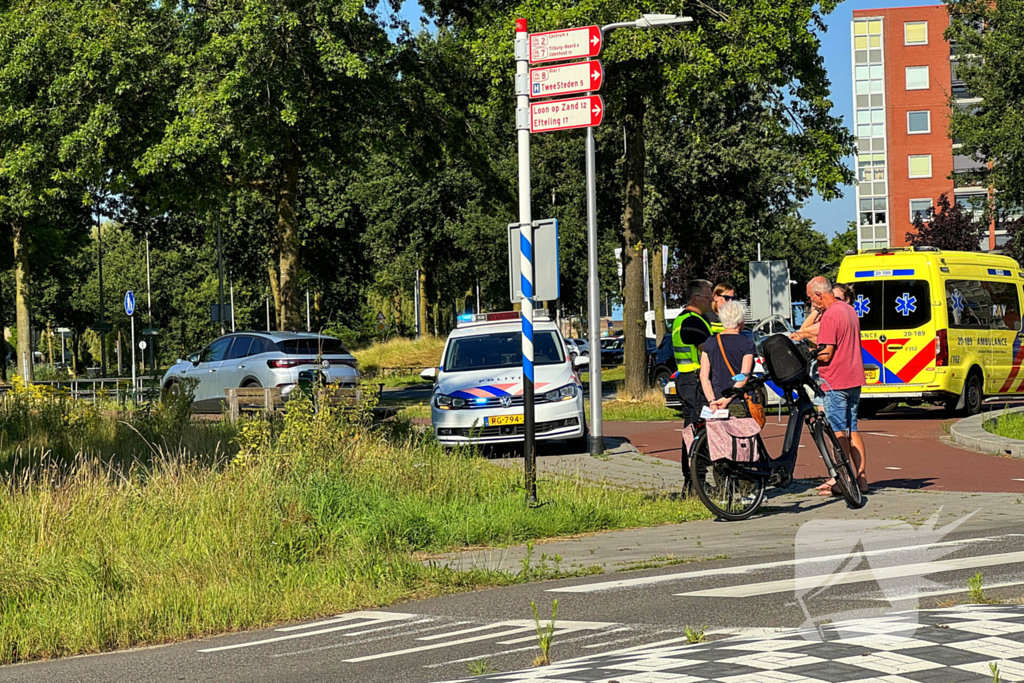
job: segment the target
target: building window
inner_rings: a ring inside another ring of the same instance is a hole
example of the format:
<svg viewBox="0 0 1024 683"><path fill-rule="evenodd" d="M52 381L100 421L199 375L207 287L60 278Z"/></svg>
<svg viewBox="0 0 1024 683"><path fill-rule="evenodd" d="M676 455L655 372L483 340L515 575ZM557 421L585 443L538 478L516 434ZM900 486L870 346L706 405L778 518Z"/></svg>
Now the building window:
<svg viewBox="0 0 1024 683"><path fill-rule="evenodd" d="M930 111L925 110L923 111L912 111L908 112L908 134L921 134L930 133Z"/></svg>
<svg viewBox="0 0 1024 683"><path fill-rule="evenodd" d="M930 222L929 211L932 207L932 201L929 197L925 199L910 199L910 219L912 223L919 217L924 222Z"/></svg>
<svg viewBox="0 0 1024 683"><path fill-rule="evenodd" d="M931 155L911 155L909 158L909 177L913 179L916 178L931 178L932 174Z"/></svg>
<svg viewBox="0 0 1024 683"><path fill-rule="evenodd" d="M906 67L906 90L920 90L929 88L929 66L915 66L913 67Z"/></svg>
<svg viewBox="0 0 1024 683"><path fill-rule="evenodd" d="M927 22L907 22L904 24L905 36L905 45L926 45L928 42Z"/></svg>

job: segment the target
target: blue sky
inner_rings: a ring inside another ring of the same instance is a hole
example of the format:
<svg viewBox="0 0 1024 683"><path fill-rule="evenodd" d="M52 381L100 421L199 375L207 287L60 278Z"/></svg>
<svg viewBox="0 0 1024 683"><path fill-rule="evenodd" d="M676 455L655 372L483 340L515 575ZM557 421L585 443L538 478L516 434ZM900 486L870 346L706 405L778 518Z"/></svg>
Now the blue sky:
<svg viewBox="0 0 1024 683"><path fill-rule="evenodd" d="M822 53L831 83L833 107L832 114L841 117L848 126L852 117L853 105L850 30L853 10L941 4L935 0L922 1L894 0L849 0L840 5L826 20L828 31L822 37ZM855 219L855 187L851 185L844 188L844 195L842 199L825 202L815 195L801 212L803 216L814 221L817 229L830 237L837 231L845 231L848 221ZM848 165L853 166L853 157L847 159Z"/></svg>

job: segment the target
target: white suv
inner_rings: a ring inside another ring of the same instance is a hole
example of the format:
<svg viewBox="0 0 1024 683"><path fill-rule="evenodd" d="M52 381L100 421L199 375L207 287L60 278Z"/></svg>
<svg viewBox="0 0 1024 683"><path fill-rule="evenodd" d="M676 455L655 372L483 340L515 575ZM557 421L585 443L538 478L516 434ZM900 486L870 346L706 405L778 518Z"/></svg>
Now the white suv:
<svg viewBox="0 0 1024 683"><path fill-rule="evenodd" d="M239 332L220 337L199 352L191 354L187 360L179 359L165 374L161 386L165 392L173 394L180 391L183 380L188 377L197 380L194 392L194 406L197 411L221 412L226 389L241 387L280 387L285 401L297 385L300 371L318 370L325 375L327 382L346 388L354 388L360 378L356 360L338 339L315 333L293 332Z"/></svg>
<svg viewBox="0 0 1024 683"><path fill-rule="evenodd" d="M421 376L436 382L431 402L432 423L437 440L445 446L454 446L471 442L483 444L523 442L524 438L521 316L517 311L485 314L460 316L458 328L449 335L442 357L442 367L425 369ZM574 361L566 352L566 346L556 325L547 318L534 315L535 412L536 436L538 440L574 440L573 448L583 453L588 449L582 386L576 367L587 366L588 356L578 356Z"/></svg>

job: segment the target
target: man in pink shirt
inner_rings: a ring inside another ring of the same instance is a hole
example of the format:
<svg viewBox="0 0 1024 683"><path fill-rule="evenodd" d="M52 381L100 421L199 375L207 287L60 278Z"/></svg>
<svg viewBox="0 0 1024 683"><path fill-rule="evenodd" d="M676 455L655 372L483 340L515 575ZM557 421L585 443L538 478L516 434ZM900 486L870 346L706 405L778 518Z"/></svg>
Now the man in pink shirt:
<svg viewBox="0 0 1024 683"><path fill-rule="evenodd" d="M826 417L843 447L851 456L861 491L867 493L865 449L857 428L857 414L862 387L865 383L861 351L859 320L855 311L848 303L835 299L831 282L820 276L812 279L807 286L807 294L813 306L823 311L817 342L825 347L818 355L818 368L825 395L824 405Z"/></svg>

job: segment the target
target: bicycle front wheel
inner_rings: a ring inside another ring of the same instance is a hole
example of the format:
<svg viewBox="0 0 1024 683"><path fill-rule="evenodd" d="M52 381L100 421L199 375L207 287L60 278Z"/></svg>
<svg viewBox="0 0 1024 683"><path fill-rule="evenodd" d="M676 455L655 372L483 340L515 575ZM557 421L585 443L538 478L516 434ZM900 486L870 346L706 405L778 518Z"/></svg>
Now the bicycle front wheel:
<svg viewBox="0 0 1024 683"><path fill-rule="evenodd" d="M857 509L862 507L866 502L859 488L851 460L842 447L831 428L819 418L813 431L815 442L830 472L849 507Z"/></svg>
<svg viewBox="0 0 1024 683"><path fill-rule="evenodd" d="M711 460L708 448L706 433L702 431L693 444L690 462L691 473L690 482L699 499L715 516L728 521L737 521L747 519L757 511L763 503L765 494L766 484L763 478L747 476L731 461L724 460L716 462Z"/></svg>

